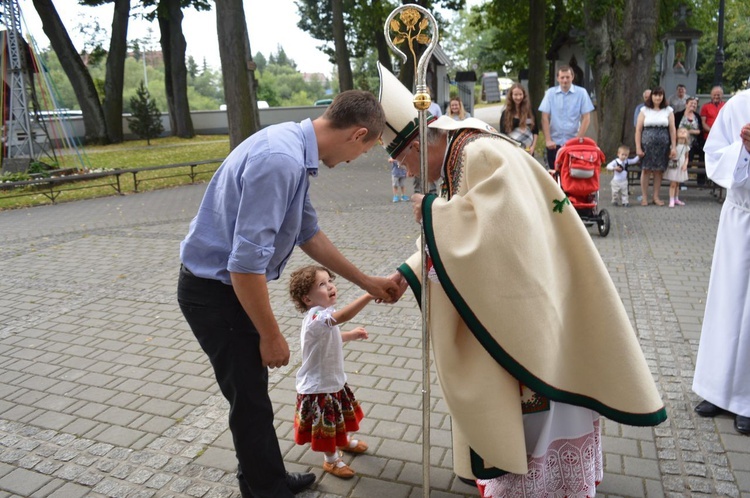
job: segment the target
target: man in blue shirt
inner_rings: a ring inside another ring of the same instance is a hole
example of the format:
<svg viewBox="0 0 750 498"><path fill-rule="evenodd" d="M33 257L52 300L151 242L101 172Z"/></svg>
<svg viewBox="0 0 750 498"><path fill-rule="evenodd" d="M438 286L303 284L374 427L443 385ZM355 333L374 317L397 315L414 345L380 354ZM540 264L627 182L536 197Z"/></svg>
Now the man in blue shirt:
<svg viewBox="0 0 750 498"><path fill-rule="evenodd" d="M390 279L365 275L342 255L318 226L317 216L309 198L309 178L316 175L319 161L331 168L341 162L353 160L377 143L385 124L384 113L376 97L368 92L349 91L339 94L320 118L294 123L285 123L265 128L244 141L232 151L212 178L199 209L181 246L181 267L178 288L178 299L182 312L212 365L222 393L230 403L229 422L238 461L238 478L242 498L289 498L314 482L315 474L286 473L273 422L274 412L268 393L268 370L289 364L290 350L271 309L267 281L278 279L296 244L313 259L385 302L395 302L398 288Z"/></svg>
<svg viewBox="0 0 750 498"><path fill-rule="evenodd" d="M557 80L559 85L548 89L538 109L542 114L542 126L546 141L548 169L554 170L554 163L558 150L570 139L576 137L584 137L590 123L590 114L594 107L586 90L582 87L573 84L574 74L572 68L564 64L557 70Z"/></svg>

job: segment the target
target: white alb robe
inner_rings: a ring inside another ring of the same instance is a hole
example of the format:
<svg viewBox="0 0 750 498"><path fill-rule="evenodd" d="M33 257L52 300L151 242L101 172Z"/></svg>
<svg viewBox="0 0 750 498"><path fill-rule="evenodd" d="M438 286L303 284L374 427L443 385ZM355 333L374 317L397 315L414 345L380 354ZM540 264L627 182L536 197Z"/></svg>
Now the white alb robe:
<svg viewBox="0 0 750 498"><path fill-rule="evenodd" d="M740 140L740 129L750 121L750 90L745 90L730 99L720 112L712 128L704 148L707 174L710 179L728 190L722 209L718 228L693 385L693 391L706 400L734 414L750 417L750 315L750 155Z"/></svg>

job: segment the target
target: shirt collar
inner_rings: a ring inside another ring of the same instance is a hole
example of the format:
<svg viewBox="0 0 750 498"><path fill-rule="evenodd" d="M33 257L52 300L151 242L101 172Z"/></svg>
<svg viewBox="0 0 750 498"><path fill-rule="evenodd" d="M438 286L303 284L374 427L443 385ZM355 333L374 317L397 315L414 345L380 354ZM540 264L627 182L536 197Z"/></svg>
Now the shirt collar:
<svg viewBox="0 0 750 498"><path fill-rule="evenodd" d="M318 167L319 161L317 140L312 122L310 118L308 118L299 123L303 134L304 144L305 166L309 175L315 177L318 173Z"/></svg>
<svg viewBox="0 0 750 498"><path fill-rule="evenodd" d="M556 92L559 93L575 93L575 85L573 84L572 83L568 91L569 92L563 92L563 91L560 85L557 85L556 88Z"/></svg>

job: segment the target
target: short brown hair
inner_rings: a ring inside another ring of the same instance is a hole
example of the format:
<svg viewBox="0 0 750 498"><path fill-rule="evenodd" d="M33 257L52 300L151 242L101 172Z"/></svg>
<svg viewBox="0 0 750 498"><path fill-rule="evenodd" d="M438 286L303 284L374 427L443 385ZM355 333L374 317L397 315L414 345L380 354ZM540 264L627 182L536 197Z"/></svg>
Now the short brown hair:
<svg viewBox="0 0 750 498"><path fill-rule="evenodd" d="M625 152L629 154L630 152L630 148L628 145L622 144L618 147L618 153L621 151Z"/></svg>
<svg viewBox="0 0 750 498"><path fill-rule="evenodd" d="M367 128L368 132L365 138L366 143L379 138L386 124L386 118L382 107L376 96L367 91L355 90L348 90L337 95L322 117L327 120L334 129L344 129L354 126Z"/></svg>
<svg viewBox="0 0 750 498"><path fill-rule="evenodd" d="M561 72L569 72L573 78L574 80L575 78L575 73L570 65L562 65L558 67L556 74L558 77Z"/></svg>
<svg viewBox="0 0 750 498"><path fill-rule="evenodd" d="M293 271L290 277L289 288L289 292L296 309L303 313L309 309L307 305L304 301L304 297L310 292L314 284L318 271L323 271L327 272L332 281L336 278L335 274L327 268L316 265L309 265Z"/></svg>

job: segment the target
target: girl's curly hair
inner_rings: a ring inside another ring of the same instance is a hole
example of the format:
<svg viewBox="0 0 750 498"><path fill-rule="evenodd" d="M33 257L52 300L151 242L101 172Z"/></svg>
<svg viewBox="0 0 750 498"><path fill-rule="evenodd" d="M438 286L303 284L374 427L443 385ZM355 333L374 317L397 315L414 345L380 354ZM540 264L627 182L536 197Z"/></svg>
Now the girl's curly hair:
<svg viewBox="0 0 750 498"><path fill-rule="evenodd" d="M289 288L289 292L296 309L303 313L309 309L303 299L311 290L314 285L318 270L327 272L332 281L337 277L332 271L324 267L316 265L309 265L293 271L290 277Z"/></svg>

